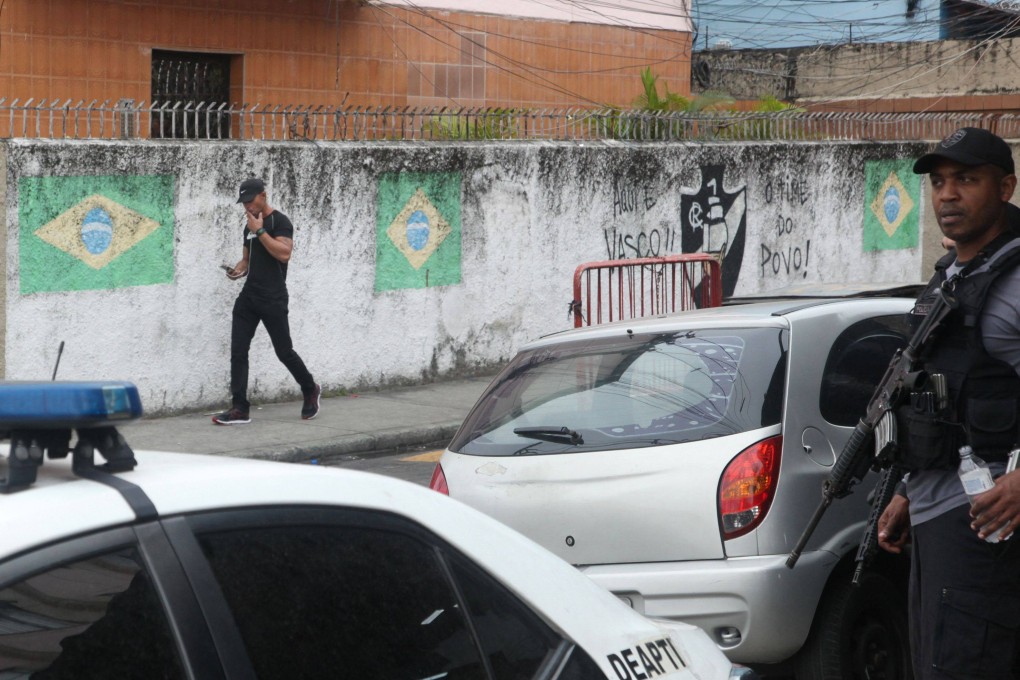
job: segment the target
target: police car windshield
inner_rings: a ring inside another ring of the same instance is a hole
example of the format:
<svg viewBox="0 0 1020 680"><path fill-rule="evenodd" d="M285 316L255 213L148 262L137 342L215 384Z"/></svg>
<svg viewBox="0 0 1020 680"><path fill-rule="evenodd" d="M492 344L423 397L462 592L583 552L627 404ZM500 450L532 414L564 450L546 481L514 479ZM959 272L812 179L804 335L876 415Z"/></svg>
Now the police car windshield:
<svg viewBox="0 0 1020 680"><path fill-rule="evenodd" d="M779 422L783 388L784 360L778 329L764 328L629 335L570 342L523 352L510 363L479 401L449 447L455 452L480 455L528 455L645 447L705 439L743 432ZM566 425L580 436L523 443L518 432Z"/></svg>

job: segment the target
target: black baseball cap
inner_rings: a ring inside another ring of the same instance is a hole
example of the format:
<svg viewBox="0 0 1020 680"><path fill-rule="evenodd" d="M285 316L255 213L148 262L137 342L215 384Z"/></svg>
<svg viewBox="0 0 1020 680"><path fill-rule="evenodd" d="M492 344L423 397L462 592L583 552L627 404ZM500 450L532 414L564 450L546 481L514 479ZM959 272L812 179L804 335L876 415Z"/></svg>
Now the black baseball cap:
<svg viewBox="0 0 1020 680"><path fill-rule="evenodd" d="M959 129L942 140L933 151L923 156L916 161L912 169L915 174L929 174L940 159L947 159L969 166L975 166L988 164L996 166L1011 174L1015 174L1015 167L1011 149L1003 139L989 131L981 128L966 127Z"/></svg>
<svg viewBox="0 0 1020 680"><path fill-rule="evenodd" d="M265 191L265 184L261 179L255 178L249 178L242 182L239 189L239 197L236 203L246 203L253 200L256 196Z"/></svg>

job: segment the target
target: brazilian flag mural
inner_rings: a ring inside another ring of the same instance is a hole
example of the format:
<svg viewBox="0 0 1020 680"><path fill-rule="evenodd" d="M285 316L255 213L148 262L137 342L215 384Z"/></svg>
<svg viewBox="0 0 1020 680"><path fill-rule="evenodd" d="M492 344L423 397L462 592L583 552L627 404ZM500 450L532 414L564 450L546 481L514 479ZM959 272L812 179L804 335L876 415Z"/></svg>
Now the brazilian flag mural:
<svg viewBox="0 0 1020 680"><path fill-rule="evenodd" d="M377 198L376 260L375 291L453 285L461 282L461 174L455 173L387 173L380 176Z"/></svg>
<svg viewBox="0 0 1020 680"><path fill-rule="evenodd" d="M24 177L19 181L20 271L20 290L22 294L58 291L111 289L173 282L174 273L174 176L153 176Z"/></svg>
<svg viewBox="0 0 1020 680"><path fill-rule="evenodd" d="M919 239L919 223L920 177L912 172L914 159L889 161L873 161L865 163L865 200L863 238L863 251L871 251L903 249L917 247Z"/></svg>

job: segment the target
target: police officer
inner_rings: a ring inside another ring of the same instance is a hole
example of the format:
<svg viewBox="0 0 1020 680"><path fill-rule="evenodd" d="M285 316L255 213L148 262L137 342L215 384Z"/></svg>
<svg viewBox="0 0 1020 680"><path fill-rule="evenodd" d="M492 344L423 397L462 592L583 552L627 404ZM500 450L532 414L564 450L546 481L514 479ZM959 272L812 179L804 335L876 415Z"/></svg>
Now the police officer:
<svg viewBox="0 0 1020 680"><path fill-rule="evenodd" d="M1020 212L1008 203L1017 185L1011 149L1001 138L983 129L963 127L915 162L914 173L929 175L933 209L942 233L956 244L937 264L935 275L916 303L911 316L915 322L929 311L941 285L952 291L959 304L920 351L926 373L946 375L949 405L938 412L920 412L908 405L898 411L900 425L908 431L900 446L900 463L910 472L879 521L879 544L889 552L901 552L909 537L912 543L909 600L911 650L915 678L1010 678L1020 614L1020 538L991 544L983 538L1003 526L1006 534L1020 527L1020 471L1002 477L971 508L957 473L959 447L967 443L1001 475L1008 453L1020 440L1020 240Z"/></svg>

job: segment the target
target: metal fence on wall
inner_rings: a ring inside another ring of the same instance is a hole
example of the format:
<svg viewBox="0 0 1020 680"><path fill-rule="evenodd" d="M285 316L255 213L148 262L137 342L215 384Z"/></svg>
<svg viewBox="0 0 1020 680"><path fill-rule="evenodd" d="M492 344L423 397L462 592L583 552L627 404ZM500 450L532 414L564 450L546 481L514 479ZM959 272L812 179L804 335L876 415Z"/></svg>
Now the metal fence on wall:
<svg viewBox="0 0 1020 680"><path fill-rule="evenodd" d="M160 139L334 141L470 141L503 140L736 141L773 140L806 141L849 140L905 141L942 139L960 126L985 127L1008 139L1020 138L1020 116L1009 114L794 112L760 113L662 113L637 110L567 108L563 109L434 108L236 104L196 102L137 103L132 100L109 101L11 100L0 98L0 138L91 139Z"/></svg>

